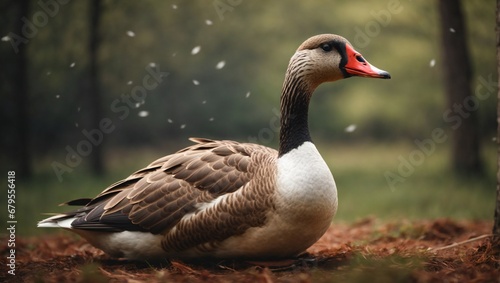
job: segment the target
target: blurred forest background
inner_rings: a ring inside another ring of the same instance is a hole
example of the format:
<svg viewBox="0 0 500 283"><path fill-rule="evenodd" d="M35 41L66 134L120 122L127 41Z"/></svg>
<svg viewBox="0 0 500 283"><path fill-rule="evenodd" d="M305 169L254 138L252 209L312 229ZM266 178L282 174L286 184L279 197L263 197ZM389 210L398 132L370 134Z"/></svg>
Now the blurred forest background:
<svg viewBox="0 0 500 283"><path fill-rule="evenodd" d="M111 183L161 157L189 144L189 136L254 142L277 147L279 96L288 61L298 46L310 36L322 33L335 33L346 37L370 63L391 73L393 79L386 81L355 78L320 86L311 102L310 122L311 134L331 168L339 186L341 219L351 220L371 214L410 217L454 217L487 218L493 214L495 180L496 88L487 82L496 82L495 1L464 1L462 7L466 31L448 27L449 33L465 33L471 64L471 92L482 91L476 107L467 113L477 115L476 125L482 171L475 178L464 180L452 172L452 138L457 123L467 122L467 117L448 105L445 92L443 54L438 1L385 0L381 1L251 1L239 0L189 1L84 1L2 1L0 22L1 122L2 171L18 170L18 205L24 208L20 216L36 220L42 212L53 211L56 204L72 198L93 196ZM434 129L443 129L446 140L435 141L427 153L414 142L432 139ZM23 84L27 95L20 98L17 77L23 71L27 77ZM399 179L391 185L387 172Z"/></svg>

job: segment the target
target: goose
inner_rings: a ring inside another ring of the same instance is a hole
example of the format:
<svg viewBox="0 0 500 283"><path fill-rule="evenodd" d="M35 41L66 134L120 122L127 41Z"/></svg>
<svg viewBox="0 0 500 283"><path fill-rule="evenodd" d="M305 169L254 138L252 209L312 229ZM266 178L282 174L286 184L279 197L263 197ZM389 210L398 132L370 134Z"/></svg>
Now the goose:
<svg viewBox="0 0 500 283"><path fill-rule="evenodd" d="M285 77L281 95L279 150L256 144L198 138L190 138L194 144L157 160L126 178L111 185L95 197L70 201L64 204L81 206L75 210L50 217L39 222L37 227L60 227L75 232L111 257L141 260L169 258L186 259L210 258L227 259L251 259L268 260L290 258L301 254L325 233L337 211L337 188L329 168L312 142L308 128L308 105L314 90L321 84L355 76L373 78L390 79L390 74L368 63L345 38L332 34L322 34L311 37L301 44L290 60Z"/></svg>

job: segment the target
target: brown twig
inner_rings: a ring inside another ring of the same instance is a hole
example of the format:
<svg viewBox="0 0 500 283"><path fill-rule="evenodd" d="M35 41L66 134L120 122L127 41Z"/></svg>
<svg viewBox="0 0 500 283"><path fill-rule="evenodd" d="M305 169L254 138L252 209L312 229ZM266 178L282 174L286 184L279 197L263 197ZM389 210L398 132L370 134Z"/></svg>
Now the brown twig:
<svg viewBox="0 0 500 283"><path fill-rule="evenodd" d="M457 246L462 245L479 240L493 236L493 234L486 234L466 240L461 242L455 243L442 247L435 248L431 248L430 251L438 251L453 248Z"/></svg>

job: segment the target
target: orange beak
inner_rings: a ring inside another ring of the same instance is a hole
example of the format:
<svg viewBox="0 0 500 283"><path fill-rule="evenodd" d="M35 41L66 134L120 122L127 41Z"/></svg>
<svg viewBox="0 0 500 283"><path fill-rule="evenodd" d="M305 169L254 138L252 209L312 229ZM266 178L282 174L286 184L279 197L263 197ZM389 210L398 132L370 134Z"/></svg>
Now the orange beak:
<svg viewBox="0 0 500 283"><path fill-rule="evenodd" d="M347 62L344 68L347 74L353 76L357 76L375 78L390 79L391 77L389 73L383 70L377 68L366 61L360 53L355 50L348 44L346 44L346 48Z"/></svg>

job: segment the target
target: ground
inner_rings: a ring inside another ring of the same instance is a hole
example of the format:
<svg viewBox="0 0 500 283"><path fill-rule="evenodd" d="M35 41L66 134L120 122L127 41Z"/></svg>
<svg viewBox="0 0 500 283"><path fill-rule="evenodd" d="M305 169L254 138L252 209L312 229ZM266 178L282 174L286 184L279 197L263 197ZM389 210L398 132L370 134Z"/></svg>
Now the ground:
<svg viewBox="0 0 500 283"><path fill-rule="evenodd" d="M492 222L484 221L460 221L444 219L429 221L400 221L388 223L369 218L350 224L333 224L324 236L305 253L296 259L274 262L206 261L188 263L179 261L166 261L153 263L135 262L110 258L81 239L67 232L34 237L16 237L16 264L15 275L8 274L8 265L1 264L0 282L266 282L467 282L500 282L500 247L491 245L491 234ZM5 245L2 249L2 262L9 254L9 250ZM7 239L3 235L1 243L7 243Z"/></svg>

